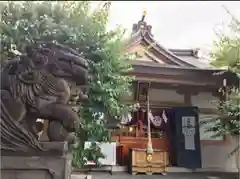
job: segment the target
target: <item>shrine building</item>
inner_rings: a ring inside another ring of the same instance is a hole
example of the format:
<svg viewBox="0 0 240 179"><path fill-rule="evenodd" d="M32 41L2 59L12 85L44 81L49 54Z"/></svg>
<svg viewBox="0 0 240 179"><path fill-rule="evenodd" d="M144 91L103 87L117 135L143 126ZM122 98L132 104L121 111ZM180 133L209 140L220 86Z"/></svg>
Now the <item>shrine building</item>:
<svg viewBox="0 0 240 179"><path fill-rule="evenodd" d="M152 32L152 26L147 24L143 17L137 24L133 24L132 33L127 45L127 51L136 54L137 58L132 61L133 69L128 75L136 76L132 86L132 95L125 98L126 103L131 104L139 103L139 109L125 117L120 127L111 130L113 135L112 140L117 142L117 163L125 167L129 162L129 149L132 148L146 149L148 140L147 115L147 96L149 99L149 104L151 128L151 140L153 149L163 149L167 151L167 165L171 166L188 168L217 169L227 171L236 169L234 158L228 158L228 154L233 145L228 136L223 136L216 138L212 138L213 133L207 133L204 126L198 125L202 120L209 119L217 116L218 112L216 106L213 102L220 99L223 100L224 96L219 92L219 88L224 85L232 85L237 83L236 78L229 72L224 72L223 75L215 75L224 71L213 68L210 64L205 62L198 54L199 49L168 49L164 47L154 39ZM189 128L185 126L186 122L192 124Z"/></svg>

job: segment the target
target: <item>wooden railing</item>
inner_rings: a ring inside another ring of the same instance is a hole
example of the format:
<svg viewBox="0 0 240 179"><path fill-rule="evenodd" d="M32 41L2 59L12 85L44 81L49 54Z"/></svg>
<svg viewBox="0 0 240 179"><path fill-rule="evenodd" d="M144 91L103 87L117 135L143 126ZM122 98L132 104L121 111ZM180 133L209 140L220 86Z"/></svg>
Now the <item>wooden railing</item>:
<svg viewBox="0 0 240 179"><path fill-rule="evenodd" d="M133 137L137 137L142 138L140 137L146 138L148 137L148 133L145 131L144 130L141 134L141 136L139 136L137 131L132 131L124 130L126 131L122 130L124 131L118 130L113 130L111 132L113 137L114 136L118 136ZM162 131L158 131L160 132L151 132L151 138L162 139L166 138L166 136L164 132Z"/></svg>
<svg viewBox="0 0 240 179"><path fill-rule="evenodd" d="M123 132L119 135L124 136L139 137L146 137L147 138L148 137L148 133L146 132L142 132L141 136L138 136L136 132ZM161 132L151 132L151 137L154 138L165 138L165 134Z"/></svg>

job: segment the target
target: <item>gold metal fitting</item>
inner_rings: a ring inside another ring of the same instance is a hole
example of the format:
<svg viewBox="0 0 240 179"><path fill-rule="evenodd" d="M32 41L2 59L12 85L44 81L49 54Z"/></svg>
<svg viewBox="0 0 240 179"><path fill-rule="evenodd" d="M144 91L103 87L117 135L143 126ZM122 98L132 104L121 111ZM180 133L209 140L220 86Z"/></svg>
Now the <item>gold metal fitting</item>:
<svg viewBox="0 0 240 179"><path fill-rule="evenodd" d="M149 162L152 161L152 154L147 154L147 158L145 159Z"/></svg>
<svg viewBox="0 0 240 179"><path fill-rule="evenodd" d="M145 17L147 13L145 9L143 12L143 16Z"/></svg>

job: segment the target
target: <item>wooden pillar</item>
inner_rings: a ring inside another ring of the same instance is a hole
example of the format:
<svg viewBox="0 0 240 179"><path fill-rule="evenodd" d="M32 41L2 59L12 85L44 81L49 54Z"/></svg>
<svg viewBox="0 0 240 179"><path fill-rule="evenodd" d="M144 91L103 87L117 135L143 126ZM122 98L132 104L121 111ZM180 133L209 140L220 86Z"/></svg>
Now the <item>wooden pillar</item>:
<svg viewBox="0 0 240 179"><path fill-rule="evenodd" d="M139 137L139 128L138 130L139 126L138 128L138 123L140 119L139 120L140 116L140 113L138 109L136 116L137 116L137 124L136 133L136 137Z"/></svg>
<svg viewBox="0 0 240 179"><path fill-rule="evenodd" d="M192 106L191 95L190 93L185 93L184 96L184 103L188 106Z"/></svg>
<svg viewBox="0 0 240 179"><path fill-rule="evenodd" d="M176 91L178 94L184 95L184 105L187 106L192 106L192 102L191 97L193 95L199 94L197 92L188 90L187 88L181 88Z"/></svg>

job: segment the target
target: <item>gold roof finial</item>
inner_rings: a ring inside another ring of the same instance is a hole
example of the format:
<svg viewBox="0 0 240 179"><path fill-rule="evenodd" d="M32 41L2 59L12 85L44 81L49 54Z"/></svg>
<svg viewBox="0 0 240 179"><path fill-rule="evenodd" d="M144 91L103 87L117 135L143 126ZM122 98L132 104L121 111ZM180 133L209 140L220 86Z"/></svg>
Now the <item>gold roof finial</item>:
<svg viewBox="0 0 240 179"><path fill-rule="evenodd" d="M145 18L147 13L145 9L143 12L141 21L144 21Z"/></svg>
<svg viewBox="0 0 240 179"><path fill-rule="evenodd" d="M143 12L143 16L145 17L147 13L145 9Z"/></svg>

